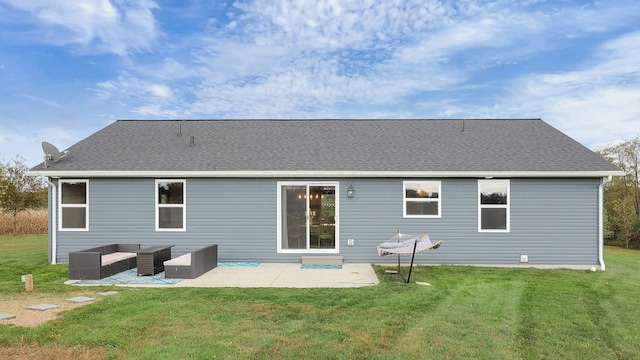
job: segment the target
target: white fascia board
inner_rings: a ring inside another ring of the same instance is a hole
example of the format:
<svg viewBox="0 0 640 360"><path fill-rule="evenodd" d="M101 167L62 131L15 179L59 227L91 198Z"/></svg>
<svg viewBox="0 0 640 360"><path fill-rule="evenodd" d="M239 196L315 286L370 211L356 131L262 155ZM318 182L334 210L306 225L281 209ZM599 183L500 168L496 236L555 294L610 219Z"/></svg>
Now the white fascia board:
<svg viewBox="0 0 640 360"><path fill-rule="evenodd" d="M28 176L43 176L55 178L155 178L164 177L171 178L175 177L202 178L535 178L539 177L550 178L599 178L611 176L621 176L625 173L621 171L76 171L37 170L27 172Z"/></svg>

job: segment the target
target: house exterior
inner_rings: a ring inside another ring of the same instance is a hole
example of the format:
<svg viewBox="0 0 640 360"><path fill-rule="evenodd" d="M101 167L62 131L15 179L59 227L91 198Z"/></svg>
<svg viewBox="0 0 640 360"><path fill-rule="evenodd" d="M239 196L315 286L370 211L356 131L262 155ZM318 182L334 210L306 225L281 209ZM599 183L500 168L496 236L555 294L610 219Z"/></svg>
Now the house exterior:
<svg viewBox="0 0 640 360"><path fill-rule="evenodd" d="M416 256L415 263L586 268L595 267L604 270L603 247L602 187L607 178L621 174L621 170L540 119L476 119L408 120L119 120L70 147L66 156L31 168L31 176L46 176L49 182L50 262L67 262L69 252L110 243L139 243L144 246L172 244L176 256L216 242L220 261L297 262L305 255L342 256L347 263L391 263L397 261L395 257L378 257L375 246L399 232L413 234L429 233L432 239L444 241L438 250Z"/></svg>

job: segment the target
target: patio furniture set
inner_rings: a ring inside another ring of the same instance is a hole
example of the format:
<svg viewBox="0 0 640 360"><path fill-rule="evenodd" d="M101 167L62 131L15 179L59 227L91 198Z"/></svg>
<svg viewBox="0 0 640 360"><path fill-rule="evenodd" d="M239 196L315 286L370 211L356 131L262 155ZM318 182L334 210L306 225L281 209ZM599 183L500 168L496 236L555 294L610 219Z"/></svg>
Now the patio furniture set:
<svg viewBox="0 0 640 360"><path fill-rule="evenodd" d="M174 245L153 246L141 249L139 244L112 244L69 253L69 278L81 280L98 280L137 267L137 275L154 275L165 270L165 278L178 278L193 279L217 267L217 244L211 245L171 259L171 249Z"/></svg>

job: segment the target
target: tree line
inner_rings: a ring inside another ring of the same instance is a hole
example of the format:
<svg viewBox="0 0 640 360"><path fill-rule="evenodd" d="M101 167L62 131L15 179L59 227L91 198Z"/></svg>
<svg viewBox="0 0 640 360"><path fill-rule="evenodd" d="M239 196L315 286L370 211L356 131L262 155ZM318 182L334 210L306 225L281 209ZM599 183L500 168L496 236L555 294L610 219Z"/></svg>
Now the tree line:
<svg viewBox="0 0 640 360"><path fill-rule="evenodd" d="M605 243L630 248L640 248L640 181L639 177L640 153L640 136L636 136L636 138L624 141L618 144L610 146L596 152L624 171L625 176L615 177L606 183L604 191Z"/></svg>

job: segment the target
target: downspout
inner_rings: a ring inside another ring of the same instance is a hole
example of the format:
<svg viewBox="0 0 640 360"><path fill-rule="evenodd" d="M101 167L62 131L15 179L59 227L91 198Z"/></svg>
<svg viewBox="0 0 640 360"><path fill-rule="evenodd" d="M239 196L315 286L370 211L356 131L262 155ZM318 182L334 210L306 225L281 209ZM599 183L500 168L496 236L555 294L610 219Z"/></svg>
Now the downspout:
<svg viewBox="0 0 640 360"><path fill-rule="evenodd" d="M51 227L51 264L56 266L57 260L57 206L56 202L57 196L57 188L54 182L47 180L46 181L50 187L51 199L52 206L51 207L52 211L51 222L52 222Z"/></svg>
<svg viewBox="0 0 640 360"><path fill-rule="evenodd" d="M608 178L602 178L602 179L598 188L598 223L599 221L598 230L598 259L600 266L600 271L605 271L605 265L603 256L604 250L604 194L603 190L606 183L610 182L612 178L610 175Z"/></svg>

